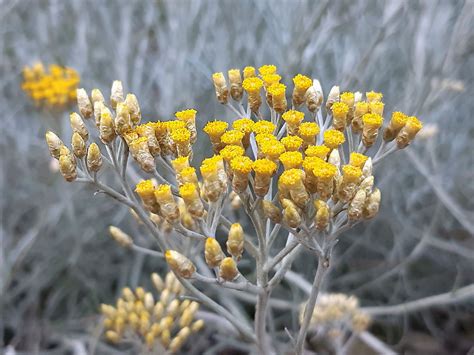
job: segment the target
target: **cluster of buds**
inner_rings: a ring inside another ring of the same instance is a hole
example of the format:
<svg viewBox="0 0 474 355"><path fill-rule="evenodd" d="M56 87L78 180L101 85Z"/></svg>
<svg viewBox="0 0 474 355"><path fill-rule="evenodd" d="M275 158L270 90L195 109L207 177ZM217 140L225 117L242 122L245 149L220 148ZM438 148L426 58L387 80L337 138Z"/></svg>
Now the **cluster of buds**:
<svg viewBox="0 0 474 355"><path fill-rule="evenodd" d="M156 299L151 292L146 292L141 286L132 291L129 287L123 289L121 297L117 300L115 305L101 304L106 341L116 344L123 342L137 342L156 353L174 353L180 350L190 336L203 328L204 320L195 320L196 313L200 307L196 301L185 300L181 301L180 297L185 291L172 272L168 272L164 281L156 272L150 276L158 295Z"/></svg>
<svg viewBox="0 0 474 355"><path fill-rule="evenodd" d="M310 325L319 331L334 337L342 337L345 330L349 330L355 333L359 333L365 331L370 324L370 316L362 311L359 306L359 300L354 296L349 296L345 294L332 293L320 294L313 312ZM303 304L300 309L300 322L303 316L305 305Z"/></svg>
<svg viewBox="0 0 474 355"><path fill-rule="evenodd" d="M76 99L76 90L80 80L80 76L73 68L65 67L55 64L49 65L48 70L44 68L43 64L39 62L34 64L30 67L26 66L23 70L23 75L22 90L39 106L55 109L62 109L73 103Z"/></svg>

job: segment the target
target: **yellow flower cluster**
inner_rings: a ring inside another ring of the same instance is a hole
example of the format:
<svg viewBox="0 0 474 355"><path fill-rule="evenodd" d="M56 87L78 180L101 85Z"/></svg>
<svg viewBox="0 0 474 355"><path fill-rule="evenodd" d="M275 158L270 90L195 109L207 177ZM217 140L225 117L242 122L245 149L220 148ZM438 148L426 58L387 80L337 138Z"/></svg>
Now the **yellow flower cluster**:
<svg viewBox="0 0 474 355"><path fill-rule="evenodd" d="M168 272L164 280L156 273L152 274L151 279L155 288L159 293L157 300L151 292L147 292L140 286L133 291L129 288L124 288L121 296L114 305L101 304L101 312L104 317L103 323L105 331L105 338L112 343L117 343L138 340L149 349L153 349L154 353L175 353L181 348L192 334L202 329L204 325L203 320L195 320L195 315L199 308L199 303L188 300L180 301L179 296L183 294L184 290L172 272Z"/></svg>
<svg viewBox="0 0 474 355"><path fill-rule="evenodd" d="M56 109L61 109L66 107L76 101L76 90L80 81L80 76L73 68L60 66L56 64L51 64L46 71L42 63L36 63L30 67L26 66L23 70L23 75L22 90L34 101L36 105Z"/></svg>

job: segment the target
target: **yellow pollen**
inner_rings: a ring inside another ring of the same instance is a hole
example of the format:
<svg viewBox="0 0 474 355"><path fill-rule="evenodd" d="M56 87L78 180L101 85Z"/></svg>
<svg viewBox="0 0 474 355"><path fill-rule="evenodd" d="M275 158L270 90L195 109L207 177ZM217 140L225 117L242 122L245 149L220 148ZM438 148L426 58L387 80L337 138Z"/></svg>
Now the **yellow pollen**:
<svg viewBox="0 0 474 355"><path fill-rule="evenodd" d="M267 74L262 76L262 79L264 83L265 87L269 87L274 84L279 83L281 79L281 76L277 74Z"/></svg>
<svg viewBox="0 0 474 355"><path fill-rule="evenodd" d="M162 200L165 199L172 198L171 187L170 185L166 184L160 184L155 190L154 192L155 196L158 200Z"/></svg>
<svg viewBox="0 0 474 355"><path fill-rule="evenodd" d="M303 176L303 171L300 169L288 169L290 170L285 170L281 175L279 179L279 183L283 186L291 188L301 183Z"/></svg>
<svg viewBox="0 0 474 355"><path fill-rule="evenodd" d="M179 188L179 192L180 196L184 199L187 199L193 197L196 193L197 189L195 185L196 184L189 183L185 183Z"/></svg>
<svg viewBox="0 0 474 355"><path fill-rule="evenodd" d="M293 79L293 82L295 86L298 90L305 91L312 85L312 81L311 78L308 77L301 74L297 74Z"/></svg>
<svg viewBox="0 0 474 355"><path fill-rule="evenodd" d="M274 162L268 159L256 159L258 160L254 161L252 167L256 174L264 175L269 176L273 175L276 172L277 166Z"/></svg>
<svg viewBox="0 0 474 355"><path fill-rule="evenodd" d="M273 142L265 142L260 145L260 149L262 153L263 154L268 158L275 160L279 158L279 156L285 152L285 148L283 144L276 140Z"/></svg>
<svg viewBox="0 0 474 355"><path fill-rule="evenodd" d="M184 168L189 167L189 157L185 156L181 157L179 157L171 161L173 168L178 172L182 171Z"/></svg>
<svg viewBox="0 0 474 355"><path fill-rule="evenodd" d="M228 123L224 121L209 121L205 126L203 130L208 135L213 138L220 138L224 133L228 127Z"/></svg>
<svg viewBox="0 0 474 355"><path fill-rule="evenodd" d="M338 147L345 142L345 137L343 133L337 130L335 130L329 129L324 132L324 144L331 149L334 149Z"/></svg>
<svg viewBox="0 0 474 355"><path fill-rule="evenodd" d="M184 168L179 172L182 178L184 179L186 178L195 176L196 172L195 168L193 167L188 167Z"/></svg>
<svg viewBox="0 0 474 355"><path fill-rule="evenodd" d="M371 114L365 114L362 118L364 126L367 126L373 128L380 128L383 123L383 117L377 114L369 113Z"/></svg>
<svg viewBox="0 0 474 355"><path fill-rule="evenodd" d="M383 97L383 94L378 92L370 91L371 92L366 92L366 97L368 102L381 101Z"/></svg>
<svg viewBox="0 0 474 355"><path fill-rule="evenodd" d="M244 136L244 133L240 131L236 130L232 130L225 132L221 137L221 142L227 145L240 145Z"/></svg>
<svg viewBox="0 0 474 355"><path fill-rule="evenodd" d="M299 111L293 110L289 110L282 114L283 119L287 124L292 126L296 126L300 125L304 118L304 113Z"/></svg>
<svg viewBox="0 0 474 355"><path fill-rule="evenodd" d="M135 191L140 195L152 192L155 190L152 180L141 180L136 186L136 187Z"/></svg>
<svg viewBox="0 0 474 355"><path fill-rule="evenodd" d="M256 71L254 67L250 66L246 66L243 71L245 80L246 78L255 77L256 75Z"/></svg>
<svg viewBox="0 0 474 355"><path fill-rule="evenodd" d="M299 127L298 133L300 137L304 139L305 140L309 140L313 138L318 134L319 134L320 130L319 125L314 122L303 122Z"/></svg>
<svg viewBox="0 0 474 355"><path fill-rule="evenodd" d="M308 157L317 157L325 160L331 149L324 145L310 145L305 151L305 155Z"/></svg>
<svg viewBox="0 0 474 355"><path fill-rule="evenodd" d="M345 118L347 115L349 111L349 106L346 104L342 102L336 102L332 105L331 109L334 117L337 118Z"/></svg>
<svg viewBox="0 0 474 355"><path fill-rule="evenodd" d="M258 134L266 133L269 134L273 133L276 127L274 124L268 121L264 120L260 120L260 121L254 123L252 127L253 132L257 135Z"/></svg>
<svg viewBox="0 0 474 355"><path fill-rule="evenodd" d="M369 102L369 110L371 113L375 113L381 115L383 114L384 107L384 103L379 101Z"/></svg>
<svg viewBox="0 0 474 355"><path fill-rule="evenodd" d="M340 101L350 107L351 107L354 105L354 101L355 97L354 98L354 93L350 92L343 92L340 96Z"/></svg>
<svg viewBox="0 0 474 355"><path fill-rule="evenodd" d="M165 125L168 131L168 132L172 132L177 129L184 128L186 127L186 123L182 121L176 120L169 120L171 121L167 121L163 122Z"/></svg>
<svg viewBox="0 0 474 355"><path fill-rule="evenodd" d="M252 168L253 162L249 157L245 156L240 156L233 158L230 163L231 167L232 170L241 174L248 174L251 172Z"/></svg>
<svg viewBox="0 0 474 355"><path fill-rule="evenodd" d="M398 129L402 127L406 124L408 117L407 115L401 112L395 111L397 112L393 112L391 118L391 123L393 124L394 128L397 128Z"/></svg>
<svg viewBox="0 0 474 355"><path fill-rule="evenodd" d="M362 175L362 170L359 168L355 166L349 165L344 165L342 168L344 178L351 182L357 181Z"/></svg>
<svg viewBox="0 0 474 355"><path fill-rule="evenodd" d="M325 161L320 158L315 156L307 156L303 161L303 169L307 172L311 172L309 173L313 174L313 170L322 163Z"/></svg>
<svg viewBox="0 0 474 355"><path fill-rule="evenodd" d="M367 102L362 101L355 103L355 116L359 117L369 112L369 106Z"/></svg>
<svg viewBox="0 0 474 355"><path fill-rule="evenodd" d="M418 132L423 126L422 122L416 117L415 116L411 116L407 118L407 121L406 126L410 128L412 130L416 132Z"/></svg>
<svg viewBox="0 0 474 355"><path fill-rule="evenodd" d="M272 84L268 89L269 94L274 98L281 98L285 96L286 85L279 83L274 83L276 84Z"/></svg>
<svg viewBox="0 0 474 355"><path fill-rule="evenodd" d="M245 91L249 93L258 93L260 89L261 89L263 85L263 81L260 79L256 77L250 77L245 79L244 80L242 84L242 85Z"/></svg>
<svg viewBox="0 0 474 355"><path fill-rule="evenodd" d="M281 141L284 145L286 150L289 151L296 151L300 149L302 145L303 141L300 137L296 136L287 136L283 138L282 137Z"/></svg>
<svg viewBox="0 0 474 355"><path fill-rule="evenodd" d="M277 70L277 67L274 65L264 65L259 68L259 74L262 76L271 74L275 74Z"/></svg>
<svg viewBox="0 0 474 355"><path fill-rule="evenodd" d="M231 161L233 158L244 155L245 151L243 147L238 145L226 145L219 153L227 162Z"/></svg>
<svg viewBox="0 0 474 355"><path fill-rule="evenodd" d="M361 168L363 167L368 158L368 156L359 153L353 152L350 155L350 157L349 164L356 167Z"/></svg>
<svg viewBox="0 0 474 355"><path fill-rule="evenodd" d="M247 133L251 133L254 122L254 121L248 118L242 118L233 122L232 126L234 130L237 130L247 134Z"/></svg>
<svg viewBox="0 0 474 355"><path fill-rule="evenodd" d="M171 136L172 140L176 143L188 143L190 140L191 134L189 130L185 128L178 128L180 129L176 129L171 132Z"/></svg>
<svg viewBox="0 0 474 355"><path fill-rule="evenodd" d="M272 142L277 141L277 139L273 134L269 133L259 133L261 134L257 134L255 137L256 142L259 147L265 142Z"/></svg>
<svg viewBox="0 0 474 355"><path fill-rule="evenodd" d="M280 160L286 170L300 168L302 164L303 160L303 158L302 153L295 151L289 151L291 152L286 152L281 154L279 157Z"/></svg>
<svg viewBox="0 0 474 355"><path fill-rule="evenodd" d="M329 180L335 177L335 176L337 172L337 167L332 164L322 161L314 168L313 172L315 176L319 179L324 180Z"/></svg>
<svg viewBox="0 0 474 355"><path fill-rule="evenodd" d="M179 120L187 122L188 121L194 121L196 117L197 111L194 109L186 109L188 110L179 111L175 113L176 118Z"/></svg>

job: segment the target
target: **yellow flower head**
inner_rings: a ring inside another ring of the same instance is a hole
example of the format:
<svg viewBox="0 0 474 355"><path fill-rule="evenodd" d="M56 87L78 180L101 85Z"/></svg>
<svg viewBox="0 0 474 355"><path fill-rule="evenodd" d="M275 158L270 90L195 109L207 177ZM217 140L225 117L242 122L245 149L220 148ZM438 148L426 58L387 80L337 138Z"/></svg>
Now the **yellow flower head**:
<svg viewBox="0 0 474 355"><path fill-rule="evenodd" d="M176 120L169 120L171 121L167 121L163 122L165 126L170 133L174 131L174 130L181 129L186 127L186 123L182 121Z"/></svg>
<svg viewBox="0 0 474 355"><path fill-rule="evenodd" d="M354 104L355 96L354 98L354 93L350 92L342 92L344 93L340 94L340 101L345 104L349 107L352 107Z"/></svg>
<svg viewBox="0 0 474 355"><path fill-rule="evenodd" d="M320 131L320 129L317 123L313 122L303 122L299 127L298 133L301 138L306 141L312 140Z"/></svg>
<svg viewBox="0 0 474 355"><path fill-rule="evenodd" d="M407 120L406 127L412 132L416 134L423 126L422 122L416 117L415 116L411 116L407 118Z"/></svg>
<svg viewBox="0 0 474 355"><path fill-rule="evenodd" d="M362 170L358 167L351 165L344 165L342 168L344 180L348 182L357 182L360 178L362 175Z"/></svg>
<svg viewBox="0 0 474 355"><path fill-rule="evenodd" d="M186 109L188 110L179 111L175 113L176 118L181 121L190 122L188 121L194 122L196 117L197 111L194 109Z"/></svg>
<svg viewBox="0 0 474 355"><path fill-rule="evenodd" d="M232 127L235 131L236 130L240 131L246 134L250 133L252 130L252 126L253 128L254 121L248 118L242 118L233 122Z"/></svg>
<svg viewBox="0 0 474 355"><path fill-rule="evenodd" d="M168 184L160 184L162 185L158 185L154 192L155 197L157 202L160 204L165 204L170 202L174 202L174 201L171 190L171 186Z"/></svg>
<svg viewBox="0 0 474 355"><path fill-rule="evenodd" d="M391 118L391 123L393 127L394 128L398 130L405 126L406 123L408 119L408 116L405 114L401 112L393 112Z"/></svg>
<svg viewBox="0 0 474 355"><path fill-rule="evenodd" d="M226 132L221 136L221 142L227 145L240 145L242 144L242 140L244 136L244 133L240 131L236 130L230 130Z"/></svg>
<svg viewBox="0 0 474 355"><path fill-rule="evenodd" d="M303 141L300 137L296 136L286 136L281 139L281 141L285 147L286 150L289 151L297 151L301 148Z"/></svg>
<svg viewBox="0 0 474 355"><path fill-rule="evenodd" d="M324 132L324 144L331 149L335 149L345 142L345 137L343 133L337 130L336 130L329 129Z"/></svg>
<svg viewBox="0 0 474 355"><path fill-rule="evenodd" d="M206 134L208 134L212 141L219 140L220 140L220 138L228 128L228 123L224 121L209 121L205 126L203 130Z"/></svg>
<svg viewBox="0 0 474 355"><path fill-rule="evenodd" d="M353 152L350 155L350 157L349 164L353 166L357 167L361 169L364 165L368 158L368 156L359 153Z"/></svg>
<svg viewBox="0 0 474 355"><path fill-rule="evenodd" d="M345 118L347 115L349 111L349 106L343 102L336 102L332 105L331 109L334 117L337 118Z"/></svg>
<svg viewBox="0 0 474 355"><path fill-rule="evenodd" d="M301 74L297 74L293 79L293 82L295 86L298 90L305 91L312 85L312 81L311 78L308 77Z"/></svg>
<svg viewBox="0 0 474 355"><path fill-rule="evenodd" d="M299 169L288 169L290 170L285 170L281 175L279 179L279 185L283 186L287 188L291 188L297 186L301 183L304 176L304 174L303 170Z"/></svg>
<svg viewBox="0 0 474 355"><path fill-rule="evenodd" d="M384 107L384 103L380 101L374 101L369 103L369 111L372 113L374 113L382 116L383 114Z"/></svg>
<svg viewBox="0 0 474 355"><path fill-rule="evenodd" d="M383 94L378 92L370 91L371 92L366 92L366 97L368 102L381 101L383 97Z"/></svg>
<svg viewBox="0 0 474 355"><path fill-rule="evenodd" d="M280 83L273 83L268 89L269 94L271 95L273 99L283 98L285 95L286 86L284 84Z"/></svg>
<svg viewBox="0 0 474 355"><path fill-rule="evenodd" d="M211 178L215 177L215 174L217 174L218 170L222 168L222 158L219 154L214 156L203 160L201 164L200 171L204 178Z"/></svg>
<svg viewBox="0 0 474 355"><path fill-rule="evenodd" d="M365 114L369 112L369 104L366 102L362 101L355 103L355 110L354 115L357 117L363 116Z"/></svg>
<svg viewBox="0 0 474 355"><path fill-rule="evenodd" d="M265 142L260 145L260 149L262 154L269 159L273 160L277 160L281 154L285 153L285 148L283 144L276 140L273 142Z"/></svg>
<svg viewBox="0 0 474 355"><path fill-rule="evenodd" d="M226 84L225 77L223 73L221 72L215 72L217 73L213 73L212 77L213 81L216 86L222 86Z"/></svg>
<svg viewBox="0 0 474 355"><path fill-rule="evenodd" d="M259 73L261 76L275 74L277 70L277 67L274 65L264 65L259 68Z"/></svg>
<svg viewBox="0 0 474 355"><path fill-rule="evenodd" d="M324 160L326 159L331 149L324 145L310 145L305 151L305 155L308 157L317 157Z"/></svg>
<svg viewBox="0 0 474 355"><path fill-rule="evenodd" d="M320 158L315 156L308 156L303 160L303 164L302 164L304 171L313 175L313 170L319 166L319 165L325 161Z"/></svg>
<svg viewBox="0 0 474 355"><path fill-rule="evenodd" d="M370 114L365 114L362 118L364 126L370 127L372 128L376 128L376 129L382 126L383 122L383 117L380 115L372 113L368 113Z"/></svg>
<svg viewBox="0 0 474 355"><path fill-rule="evenodd" d="M252 127L253 132L257 135L258 134L266 133L269 134L273 133L276 127L274 124L269 121L264 120L260 120L260 121L254 123Z"/></svg>
<svg viewBox="0 0 474 355"><path fill-rule="evenodd" d="M184 157L179 157L171 161L173 167L175 171L179 173L180 172L184 169L190 166L189 163L189 157L187 156L182 156Z"/></svg>
<svg viewBox="0 0 474 355"><path fill-rule="evenodd" d="M273 134L269 133L260 133L255 136L255 139L258 146L259 148L263 143L268 142L273 142L277 141L277 139Z"/></svg>
<svg viewBox="0 0 474 355"><path fill-rule="evenodd" d="M230 163L231 169L235 172L245 175L250 173L252 169L253 162L249 157L245 156L240 156L233 158Z"/></svg>
<svg viewBox="0 0 474 355"><path fill-rule="evenodd" d="M197 188L195 184L191 183L184 183L179 189L179 193L181 197L185 200L191 199L192 198L196 196L197 192Z"/></svg>
<svg viewBox="0 0 474 355"><path fill-rule="evenodd" d="M171 139L176 143L190 143L191 133L187 128L180 128L172 131L171 132Z"/></svg>
<svg viewBox="0 0 474 355"><path fill-rule="evenodd" d="M282 114L283 121L284 120L288 125L293 126L297 126L301 124L301 123L304 119L304 113L299 111L293 110L289 110Z"/></svg>
<svg viewBox="0 0 474 355"><path fill-rule="evenodd" d="M242 85L245 91L249 93L258 93L262 87L264 82L260 79L256 77L249 77L245 79L244 80Z"/></svg>
<svg viewBox="0 0 474 355"><path fill-rule="evenodd" d="M274 84L279 83L281 79L281 76L277 74L265 74L267 75L263 75L262 78L264 84L267 88Z"/></svg>
<svg viewBox="0 0 474 355"><path fill-rule="evenodd" d="M225 161L230 162L233 158L244 155L245 151L243 147L239 145L226 145L219 153L223 158Z"/></svg>
<svg viewBox="0 0 474 355"><path fill-rule="evenodd" d="M257 159L257 160L253 162L252 168L256 174L268 176L271 176L276 172L277 166L274 162L268 159Z"/></svg>
<svg viewBox="0 0 474 355"><path fill-rule="evenodd" d="M329 181L335 177L337 172L337 167L332 164L322 161L314 168L313 173L316 177L317 178L323 181Z"/></svg>
<svg viewBox="0 0 474 355"><path fill-rule="evenodd" d="M141 195L146 195L154 192L155 188L153 183L152 180L141 180L136 186L135 192L136 191L138 195L143 196Z"/></svg>
<svg viewBox="0 0 474 355"><path fill-rule="evenodd" d="M244 75L244 79L250 78L251 77L255 77L256 75L256 71L254 67L250 66L246 66L243 71Z"/></svg>
<svg viewBox="0 0 474 355"><path fill-rule="evenodd" d="M197 180L196 169L193 167L189 167L191 166L184 168L183 169L179 171L180 176L183 182L184 181L192 183L197 184L198 181Z"/></svg>
<svg viewBox="0 0 474 355"><path fill-rule="evenodd" d="M285 170L292 169L300 168L302 164L303 160L303 154L297 151L290 151L288 152L282 153L279 157L279 159L283 165L285 169Z"/></svg>

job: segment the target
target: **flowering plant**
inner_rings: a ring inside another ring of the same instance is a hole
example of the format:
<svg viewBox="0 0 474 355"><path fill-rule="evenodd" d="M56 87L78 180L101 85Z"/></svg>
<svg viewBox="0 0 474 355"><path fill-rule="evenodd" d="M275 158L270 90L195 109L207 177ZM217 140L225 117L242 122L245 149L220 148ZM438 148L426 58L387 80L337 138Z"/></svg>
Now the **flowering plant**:
<svg viewBox="0 0 474 355"><path fill-rule="evenodd" d="M92 90L90 97L84 89L77 90L78 113L71 113L72 151L51 131L45 135L52 156L59 160L60 171L66 180L90 184L128 207L156 241L159 251L143 251L129 235L113 229L111 235L123 246L164 258L187 294L231 324L243 339L254 345L260 354L276 352L269 336L267 322L273 291L284 281L298 283L299 275L291 272L292 263L303 250L310 252L318 262L309 297L303 308L300 327L295 338L288 332L296 354L302 354L322 282L331 263L332 251L342 233L360 222L373 218L378 213L381 197L380 190L374 186L373 168L386 156L409 145L423 125L418 119L400 112L393 112L387 125L383 127L384 105L381 92L366 92L365 97L359 92L340 92L338 85L331 88L325 102L320 82L300 74L294 77L290 109L285 87L274 65L264 65L257 71L251 66L243 70L233 69L228 71L228 82L223 72L212 75L217 99L235 115L233 122L210 121L203 127L211 142L214 155L203 160L199 167L193 163L193 145L198 137L196 126L197 111L192 109L176 112L176 119L140 124L142 111L134 94L124 94L121 82L115 81L112 85L109 108L99 89ZM206 295L206 285L255 299L255 314L252 322L235 317L221 302ZM244 210L251 227L230 218L227 201ZM115 173L121 192L104 182L106 169ZM118 341L124 329L110 324L109 338ZM250 270L244 273L240 266L245 261L250 262ZM91 132L98 136L97 143L87 143ZM276 243L284 230L287 236L285 244ZM140 173L129 163L129 154L138 165ZM149 179L140 179L142 171ZM154 341L146 340L150 347Z"/></svg>

